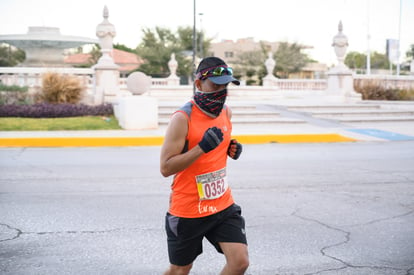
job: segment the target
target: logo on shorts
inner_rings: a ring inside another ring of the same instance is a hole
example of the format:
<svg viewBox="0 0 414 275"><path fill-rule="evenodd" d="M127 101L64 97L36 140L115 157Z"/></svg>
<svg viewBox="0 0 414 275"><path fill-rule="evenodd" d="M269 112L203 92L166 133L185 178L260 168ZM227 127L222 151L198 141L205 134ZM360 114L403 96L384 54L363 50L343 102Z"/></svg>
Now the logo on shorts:
<svg viewBox="0 0 414 275"><path fill-rule="evenodd" d="M242 227L241 231L243 235L246 235L245 229L243 228Z"/></svg>

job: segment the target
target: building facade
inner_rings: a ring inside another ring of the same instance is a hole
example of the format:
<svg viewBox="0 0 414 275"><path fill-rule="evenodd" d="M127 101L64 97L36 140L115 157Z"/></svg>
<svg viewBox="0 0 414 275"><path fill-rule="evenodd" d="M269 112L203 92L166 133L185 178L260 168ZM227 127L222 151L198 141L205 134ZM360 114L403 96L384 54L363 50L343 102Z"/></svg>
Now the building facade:
<svg viewBox="0 0 414 275"><path fill-rule="evenodd" d="M257 42L251 37L239 39L235 41L231 40L224 40L220 42L211 43L208 55L215 56L222 58L228 65L233 67L237 67L236 64L240 62L240 56L244 53L258 51L262 51L275 53L278 49L280 42L259 41ZM328 69L327 64L315 63L308 63L301 72L289 75L289 78L319 79L325 77L325 74ZM264 64L265 56L261 64ZM311 48L306 46L305 46L305 48ZM257 67L256 71L260 69Z"/></svg>

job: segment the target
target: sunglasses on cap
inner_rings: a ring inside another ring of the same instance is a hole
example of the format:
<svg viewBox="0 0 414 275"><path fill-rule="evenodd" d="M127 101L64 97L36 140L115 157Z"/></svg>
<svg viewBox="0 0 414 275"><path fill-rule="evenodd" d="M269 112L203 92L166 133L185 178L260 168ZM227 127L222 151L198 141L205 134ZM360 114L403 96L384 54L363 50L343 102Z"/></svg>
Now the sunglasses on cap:
<svg viewBox="0 0 414 275"><path fill-rule="evenodd" d="M225 66L216 66L218 67L209 68L202 71L198 73L196 77L199 79L204 80L210 77L214 77L226 75L233 75L233 69L229 67Z"/></svg>

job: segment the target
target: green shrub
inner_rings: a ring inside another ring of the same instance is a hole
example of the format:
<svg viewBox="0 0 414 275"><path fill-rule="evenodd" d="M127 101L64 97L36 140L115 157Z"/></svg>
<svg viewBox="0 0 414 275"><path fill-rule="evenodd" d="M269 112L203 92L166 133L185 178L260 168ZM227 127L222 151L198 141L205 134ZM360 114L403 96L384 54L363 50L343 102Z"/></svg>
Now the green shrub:
<svg viewBox="0 0 414 275"><path fill-rule="evenodd" d="M14 85L5 85L0 83L0 91L11 92L26 92L28 91L28 87L26 86L20 87L22 86Z"/></svg>
<svg viewBox="0 0 414 275"><path fill-rule="evenodd" d="M399 92L399 96L400 100L406 100L410 101L414 100L414 89L409 89L411 90L400 90Z"/></svg>
<svg viewBox="0 0 414 275"><path fill-rule="evenodd" d="M66 103L75 104L79 103L82 98L85 87L81 85L81 81L75 76L69 75L61 75L57 73L49 72L43 75L42 80L42 90L40 94L40 100L47 103Z"/></svg>
<svg viewBox="0 0 414 275"><path fill-rule="evenodd" d="M16 85L12 85L12 86L0 84L0 105L11 104L18 104L18 105L31 103L33 100L32 96L28 93L28 86L22 87Z"/></svg>
<svg viewBox="0 0 414 275"><path fill-rule="evenodd" d="M0 118L0 131L43 131L66 130L117 130L121 129L118 122L114 116L84 116L80 117L58 118L30 118L12 117Z"/></svg>
<svg viewBox="0 0 414 275"><path fill-rule="evenodd" d="M61 104L57 104L39 103L41 104L25 105L4 105L0 106L0 117L18 117L41 118L47 118L68 117L91 116L109 116L114 114L112 105L108 104L104 104L100 105L92 106L81 104L71 104L65 103Z"/></svg>
<svg viewBox="0 0 414 275"><path fill-rule="evenodd" d="M246 84L247 86L251 86L256 84L256 81L252 79L248 79L247 81L246 79Z"/></svg>

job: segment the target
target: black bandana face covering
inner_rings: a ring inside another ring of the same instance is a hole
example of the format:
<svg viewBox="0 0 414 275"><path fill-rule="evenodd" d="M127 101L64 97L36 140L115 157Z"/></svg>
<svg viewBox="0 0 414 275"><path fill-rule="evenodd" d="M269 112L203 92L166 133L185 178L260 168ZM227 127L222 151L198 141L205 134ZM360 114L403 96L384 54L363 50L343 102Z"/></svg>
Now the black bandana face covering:
<svg viewBox="0 0 414 275"><path fill-rule="evenodd" d="M219 91L213 92L205 92L199 91L197 90L194 95L194 100L197 105L205 112L215 117L219 116L223 108L227 95L227 88L224 89Z"/></svg>

